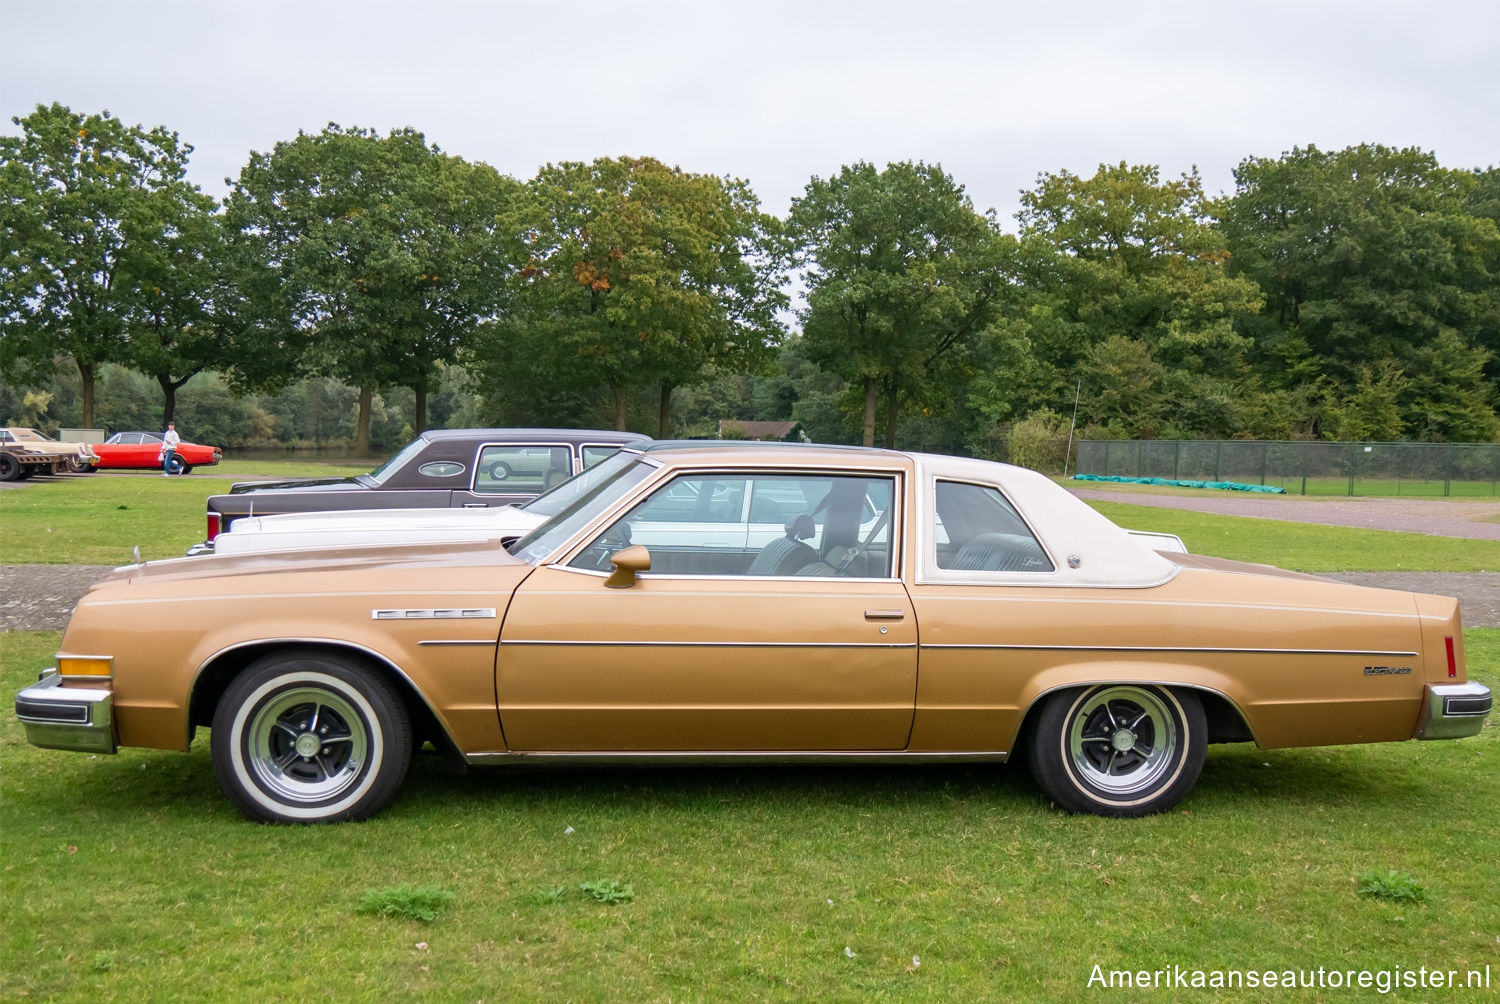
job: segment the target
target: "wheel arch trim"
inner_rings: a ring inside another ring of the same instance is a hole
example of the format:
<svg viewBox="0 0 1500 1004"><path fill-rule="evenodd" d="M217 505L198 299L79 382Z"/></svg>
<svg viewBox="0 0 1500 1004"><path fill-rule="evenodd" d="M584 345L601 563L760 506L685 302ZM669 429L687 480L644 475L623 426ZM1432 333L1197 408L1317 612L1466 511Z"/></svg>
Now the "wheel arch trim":
<svg viewBox="0 0 1500 1004"><path fill-rule="evenodd" d="M202 702L208 692L204 687L206 674L212 676L212 671L237 654L245 656L214 690L214 704L221 697L229 682L257 657L251 651L269 652L281 648L305 646L358 655L388 674L404 699L417 701L420 710L431 716L446 743L455 750L459 749L451 725L407 672L388 656L368 646L345 639L305 636L291 636L240 641L220 648L202 660L192 676L186 709L186 728L189 738L203 712L212 718L212 706L203 707Z"/></svg>
<svg viewBox="0 0 1500 1004"><path fill-rule="evenodd" d="M1223 703L1223 707L1237 716L1249 739L1258 743L1252 721L1240 701L1236 700L1221 683L1217 685L1183 678L1166 678L1149 674L1115 674L1110 675L1086 674L1049 683L1034 690L1017 718L1015 731L1008 739L1010 749L1018 748L1017 744L1027 725L1049 697L1064 691L1105 686L1137 686L1189 690L1211 697ZM1049 677L1055 674L1042 674Z"/></svg>

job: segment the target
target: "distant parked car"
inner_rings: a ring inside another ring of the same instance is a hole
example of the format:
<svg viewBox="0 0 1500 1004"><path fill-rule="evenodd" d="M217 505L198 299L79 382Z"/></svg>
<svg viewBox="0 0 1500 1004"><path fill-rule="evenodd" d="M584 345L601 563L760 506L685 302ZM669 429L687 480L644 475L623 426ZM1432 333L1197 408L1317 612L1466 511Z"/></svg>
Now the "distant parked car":
<svg viewBox="0 0 1500 1004"><path fill-rule="evenodd" d="M66 453L69 469L75 471L92 470L97 458L94 447L87 443L63 442L51 439L35 429L26 427L0 427L0 444L8 444L34 452Z"/></svg>
<svg viewBox="0 0 1500 1004"><path fill-rule="evenodd" d="M207 500L206 541L188 552L197 553L240 518L273 514L351 510L421 508L480 508L525 503L618 450L622 444L651 438L631 432L592 430L536 429L450 429L425 431L384 464L367 474L353 477L237 483L229 494L212 496Z"/></svg>
<svg viewBox="0 0 1500 1004"><path fill-rule="evenodd" d="M156 433L133 431L123 431L115 434L94 449L98 456L96 467L101 468L161 468L162 435ZM187 474L196 466L217 465L222 458L222 449L183 441L177 446L173 473Z"/></svg>

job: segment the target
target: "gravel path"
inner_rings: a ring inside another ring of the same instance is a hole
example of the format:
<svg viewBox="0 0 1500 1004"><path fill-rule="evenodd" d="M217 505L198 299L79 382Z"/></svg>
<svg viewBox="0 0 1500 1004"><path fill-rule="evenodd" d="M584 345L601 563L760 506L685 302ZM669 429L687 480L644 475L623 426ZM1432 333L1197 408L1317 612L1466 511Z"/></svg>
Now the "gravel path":
<svg viewBox="0 0 1500 1004"><path fill-rule="evenodd" d="M1476 539L1500 540L1500 500L1444 500L1391 498L1307 497L1302 496L1229 493L1208 497L1080 488L1069 485L1066 490L1079 498L1230 515Z"/></svg>

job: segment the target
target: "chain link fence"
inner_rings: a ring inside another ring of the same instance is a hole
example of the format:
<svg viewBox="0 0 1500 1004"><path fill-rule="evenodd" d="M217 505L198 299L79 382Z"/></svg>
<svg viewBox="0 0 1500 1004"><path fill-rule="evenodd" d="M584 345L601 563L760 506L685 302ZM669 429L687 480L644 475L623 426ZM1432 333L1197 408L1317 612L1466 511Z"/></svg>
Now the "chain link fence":
<svg viewBox="0 0 1500 1004"><path fill-rule="evenodd" d="M1500 490L1500 444L1354 443L1287 441L1080 440L1077 446L1077 474L1211 481L1229 481L1276 486L1294 494L1369 496L1413 495L1466 497L1496 496Z"/></svg>

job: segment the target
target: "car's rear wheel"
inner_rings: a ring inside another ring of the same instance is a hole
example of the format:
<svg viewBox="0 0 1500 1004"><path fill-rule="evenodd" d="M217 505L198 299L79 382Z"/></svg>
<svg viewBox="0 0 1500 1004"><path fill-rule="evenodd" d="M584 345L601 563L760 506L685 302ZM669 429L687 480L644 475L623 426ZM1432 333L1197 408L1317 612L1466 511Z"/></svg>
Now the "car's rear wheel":
<svg viewBox="0 0 1500 1004"><path fill-rule="evenodd" d="M1172 807L1193 787L1201 771L1206 751L1206 718L1197 695L1148 685L1111 684L1064 691L1048 698L1035 723L1026 752L1037 784L1060 806L1071 811L1119 817L1133 817L1162 812Z"/></svg>
<svg viewBox="0 0 1500 1004"><path fill-rule="evenodd" d="M186 465L179 455L174 455L167 463L166 473L174 475L185 473Z"/></svg>
<svg viewBox="0 0 1500 1004"><path fill-rule="evenodd" d="M489 475L492 481L502 481L508 479L512 473L512 468L506 463L502 461L494 461L489 468Z"/></svg>
<svg viewBox="0 0 1500 1004"><path fill-rule="evenodd" d="M233 681L216 708L211 739L213 766L222 789L246 816L257 821L307 823L366 819L388 803L404 779L411 757L411 730L407 709L390 685L357 662L335 654L303 651L271 654L255 662Z"/></svg>
<svg viewBox="0 0 1500 1004"><path fill-rule="evenodd" d="M180 474L185 475L190 474L193 469L192 465L183 464L179 472Z"/></svg>

